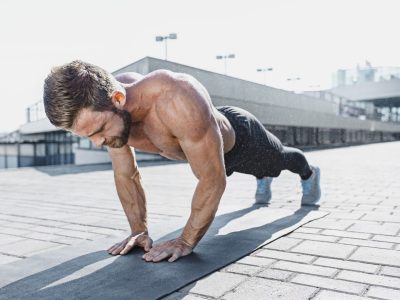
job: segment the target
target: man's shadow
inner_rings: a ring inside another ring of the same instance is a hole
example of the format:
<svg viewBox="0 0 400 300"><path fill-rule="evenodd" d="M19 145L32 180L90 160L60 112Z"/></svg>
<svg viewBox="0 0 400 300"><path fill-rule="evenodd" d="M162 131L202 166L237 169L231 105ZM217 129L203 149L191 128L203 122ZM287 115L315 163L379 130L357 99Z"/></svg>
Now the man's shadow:
<svg viewBox="0 0 400 300"><path fill-rule="evenodd" d="M80 256L45 270L11 283L0 289L0 299L62 299L86 299L90 298L103 299L155 299L172 292L185 285L190 283L247 255L271 237L275 233L298 223L309 214L312 208L301 208L292 213L272 222L260 226L228 233L224 235L218 235L219 231L230 222L244 216L261 208L258 204L254 206L217 216L207 234L192 254L173 263L164 262L158 263L146 263L141 258L144 252L139 248L126 256L119 256L111 263L90 269L90 265L100 263L112 257L105 251L97 251ZM181 228L164 236L157 241L171 239L177 237L183 228ZM83 275L79 273L83 268L87 268Z"/></svg>

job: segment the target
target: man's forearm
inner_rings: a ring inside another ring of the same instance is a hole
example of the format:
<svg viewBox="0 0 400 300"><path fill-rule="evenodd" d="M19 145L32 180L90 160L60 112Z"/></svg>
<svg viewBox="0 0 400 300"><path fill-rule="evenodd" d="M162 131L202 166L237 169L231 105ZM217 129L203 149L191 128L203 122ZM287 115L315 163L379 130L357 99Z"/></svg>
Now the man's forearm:
<svg viewBox="0 0 400 300"><path fill-rule="evenodd" d="M124 176L115 176L115 181L117 192L126 215L131 229L132 233L147 232L147 216L146 199L144 190L142 186L139 171L138 173L137 169L131 178Z"/></svg>
<svg viewBox="0 0 400 300"><path fill-rule="evenodd" d="M187 223L182 233L181 238L183 241L193 247L195 247L207 231L213 220L217 211L220 200L225 189L226 183L225 177L214 179L200 180L195 191L192 202L191 214Z"/></svg>

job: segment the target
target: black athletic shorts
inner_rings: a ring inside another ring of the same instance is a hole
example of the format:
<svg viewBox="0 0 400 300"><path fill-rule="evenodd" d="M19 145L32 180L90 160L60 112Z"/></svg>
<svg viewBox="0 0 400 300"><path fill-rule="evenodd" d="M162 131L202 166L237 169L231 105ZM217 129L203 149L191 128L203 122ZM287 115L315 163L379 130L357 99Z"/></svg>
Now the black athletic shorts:
<svg viewBox="0 0 400 300"><path fill-rule="evenodd" d="M256 176L257 178L268 177L277 177L284 168L284 161L283 146L278 138L264 128L260 121L253 115L247 111L237 107L227 106L215 107L229 120L236 134L236 139L234 147L230 151L224 155L226 172L228 177L234 172L249 174Z"/></svg>

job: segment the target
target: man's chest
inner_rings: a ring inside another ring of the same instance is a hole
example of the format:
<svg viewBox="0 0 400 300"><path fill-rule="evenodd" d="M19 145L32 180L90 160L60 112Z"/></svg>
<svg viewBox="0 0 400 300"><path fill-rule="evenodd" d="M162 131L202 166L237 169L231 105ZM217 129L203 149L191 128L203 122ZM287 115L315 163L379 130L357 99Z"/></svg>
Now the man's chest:
<svg viewBox="0 0 400 300"><path fill-rule="evenodd" d="M174 137L168 129L161 122L153 121L148 121L144 122L134 123L131 127L130 135L128 143L131 146L137 149L145 152L156 153L170 159L177 160L186 159L184 154L176 137Z"/></svg>

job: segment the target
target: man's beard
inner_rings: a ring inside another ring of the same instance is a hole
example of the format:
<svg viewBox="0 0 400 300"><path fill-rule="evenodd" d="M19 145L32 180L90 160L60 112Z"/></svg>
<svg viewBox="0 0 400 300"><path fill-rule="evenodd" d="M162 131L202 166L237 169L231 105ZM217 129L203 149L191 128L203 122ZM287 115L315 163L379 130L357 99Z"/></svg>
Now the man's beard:
<svg viewBox="0 0 400 300"><path fill-rule="evenodd" d="M113 108L113 112L119 116L123 121L123 129L120 135L121 136L113 136L107 139L106 144L108 146L112 148L120 148L127 144L129 137L132 121L130 113L124 110L120 110L116 108Z"/></svg>

